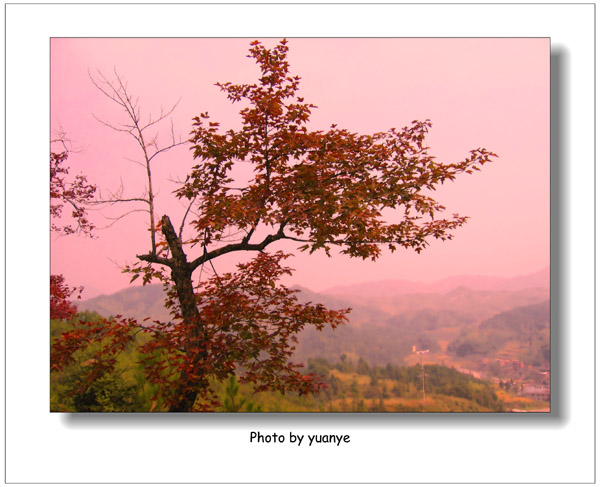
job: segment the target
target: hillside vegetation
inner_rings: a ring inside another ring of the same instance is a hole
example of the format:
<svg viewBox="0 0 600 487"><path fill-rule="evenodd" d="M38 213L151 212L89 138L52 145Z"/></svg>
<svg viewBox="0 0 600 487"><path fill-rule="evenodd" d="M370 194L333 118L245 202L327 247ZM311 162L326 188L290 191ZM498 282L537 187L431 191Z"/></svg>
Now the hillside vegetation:
<svg viewBox="0 0 600 487"><path fill-rule="evenodd" d="M517 360L527 362L537 366L550 362L550 325L549 316L550 304L548 300L534 305L519 307L500 313L484 321L477 327L464 327L459 336L448 345L448 351L453 353L460 357L471 356L478 356L483 357L496 356L509 360Z"/></svg>
<svg viewBox="0 0 600 487"><path fill-rule="evenodd" d="M498 395L496 386L450 368L437 365L425 365L424 370L419 366L407 367L390 364L374 367L361 358L356 363L343 354L338 362L333 363L324 358L311 359L305 368L305 373L318 375L323 383L320 394L303 396L270 392L252 393L250 384L240 384L234 375L224 382L213 381L212 387L221 399L223 406L217 411L236 412L267 412L271 411L318 412L479 412L506 411L506 406ZM82 372L92 366L92 356L103 343L95 344L76 354L75 361L66 369L51 374L51 411L101 412L119 412L164 411L167 406L156 399L156 388L145 382L136 348L144 339L144 334L138 334L132 344L119 355L114 371L105 374L90 383L81 381ZM102 319L98 314L82 313L71 321L51 320L51 339L78 326L79 321ZM425 375L425 397L423 397L423 371Z"/></svg>
<svg viewBox="0 0 600 487"><path fill-rule="evenodd" d="M409 293L407 288L399 294L374 296L362 295L320 294L301 288L296 291L302 302L322 303L330 309L352 308L348 324L334 330L305 330L298 335L294 360L306 364L307 372L320 375L326 386L319 396L301 397L268 393L251 394L249 385L237 383L236 379L214 384L214 388L226 399L230 411L485 411L546 409L550 406L546 397L527 397L526 391L541 387L549 389L550 327L549 289L545 287L518 289L519 284L537 282L542 274L509 280L511 289L500 289L498 281L484 279L487 289L455 288L448 292ZM78 363L59 377L53 374L53 406L61 410L103 410L109 402L115 410L161 410L161 405L152 399L154 392L139 385L140 372L133 347L123 353L115 373L98 381L90 391L74 393L78 367L86 367L86 354L82 353ZM92 310L106 316L120 314L141 320L149 316L169 320L163 305L164 292L160 286L150 285L143 287L133 287L109 296L100 296L79 304L79 310ZM428 350L425 356L426 398L422 398L422 371L416 350ZM61 322L52 322L53 335L71 325ZM450 282L461 282L456 279L438 285L441 289ZM90 316L90 312L83 312L80 317Z"/></svg>

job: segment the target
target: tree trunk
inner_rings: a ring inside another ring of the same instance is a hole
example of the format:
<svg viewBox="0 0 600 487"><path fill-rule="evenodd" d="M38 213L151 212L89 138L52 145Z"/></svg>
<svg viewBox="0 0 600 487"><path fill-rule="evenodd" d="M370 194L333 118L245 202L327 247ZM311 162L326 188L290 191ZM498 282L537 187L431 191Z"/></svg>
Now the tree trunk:
<svg viewBox="0 0 600 487"><path fill-rule="evenodd" d="M197 308L192 281L192 271L179 239L168 216L164 215L161 220L162 226L162 230L172 255L172 267L171 276L174 282L180 307L181 313L185 321L190 324L195 323L196 325L194 328L197 334L200 316Z"/></svg>
<svg viewBox="0 0 600 487"><path fill-rule="evenodd" d="M197 307L192 281L192 271L179 239L168 216L164 215L161 220L163 232L172 255L171 277L174 282L181 313L183 320L191 329L191 336L188 344L185 348L186 352L198 354L198 351L190 351L197 347L202 338L202 329L200 319L200 314ZM191 411L198 393L195 389L191 391L187 390L189 386L194 386L190 383L187 372L181 371L178 395L180 399L170 408L170 412L180 412ZM193 361L197 362L200 357L192 357ZM193 372L198 375L198 369Z"/></svg>

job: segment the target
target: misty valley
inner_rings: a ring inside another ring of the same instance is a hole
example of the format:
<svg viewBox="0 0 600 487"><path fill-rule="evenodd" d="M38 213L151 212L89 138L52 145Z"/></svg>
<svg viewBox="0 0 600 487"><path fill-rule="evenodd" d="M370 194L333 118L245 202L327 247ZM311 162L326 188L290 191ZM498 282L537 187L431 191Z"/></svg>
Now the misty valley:
<svg viewBox="0 0 600 487"><path fill-rule="evenodd" d="M304 364L303 373L315 375L322 383L318 394L283 394L268 390L255 392L250 384L241 382L233 375L224 380L212 380L211 388L221 401L216 411L241 412L295 411L304 412L545 412L550 410L550 326L549 269L538 273L513 279L458 277L427 285L402 281L392 281L337 288L318 293L302 288L296 288L298 301L324 304L329 309L351 308L348 323L333 330L308 328L298 334L293 361ZM55 411L161 411L166 409L156 399L155 385L144 383L134 345L120 353L113 373L106 374L85 387L78 385L79 372L90 364L92 352L78 352L77 360L62 372L52 374L51 409ZM74 322L120 315L143 320L149 316L157 320L169 320L164 304L164 291L160 285L131 287L111 295L103 295L77 304L80 312L72 321L52 320L52 339L69 330ZM138 342L146 339L142 333L135 337Z"/></svg>

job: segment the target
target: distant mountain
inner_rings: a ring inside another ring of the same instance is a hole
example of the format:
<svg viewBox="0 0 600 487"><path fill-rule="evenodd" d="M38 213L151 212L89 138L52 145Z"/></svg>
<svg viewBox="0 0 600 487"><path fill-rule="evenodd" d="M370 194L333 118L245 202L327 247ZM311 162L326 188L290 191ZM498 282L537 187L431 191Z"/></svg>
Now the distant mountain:
<svg viewBox="0 0 600 487"><path fill-rule="evenodd" d="M467 275L455 276L429 283L417 282L402 280L387 280L351 285L332 287L322 292L323 294L357 296L376 296L380 297L422 293L446 293L460 287L481 291L486 290L503 291L517 291L530 288L550 288L550 269L548 267L535 273L509 278Z"/></svg>
<svg viewBox="0 0 600 487"><path fill-rule="evenodd" d="M530 288L512 291L498 290L475 290L465 287L460 287L445 293L408 293L388 296L354 295L331 295L314 293L310 294L312 301L319 301L328 306L341 308L350 306L361 316L375 309L380 313L385 313L388 317L398 314L414 313L426 309L441 310L460 313L472 320L479 322L496 314L514 307L537 303L549 299L549 289L539 288ZM359 319L356 324L361 326L365 319Z"/></svg>
<svg viewBox="0 0 600 487"><path fill-rule="evenodd" d="M519 276L512 278L503 278L484 276L471 276L467 275L451 277L434 283L437 288L437 292L442 292L460 287L466 287L478 290L494 290L517 291L532 288L550 288L550 268L546 267L538 272Z"/></svg>
<svg viewBox="0 0 600 487"><path fill-rule="evenodd" d="M297 287L301 301L320 302L328 307L337 309L351 307L354 324L359 326L368 322L380 322L397 313L426 308L445 308L451 310L459 310L464 307L472 310L479 319L482 315L475 310L485 308L488 316L512 307L535 303L549 298L549 267L536 273L510 278L504 278L480 276L456 276L430 283L415 282L403 280L386 280L362 284L339 286L317 293L301 287ZM106 316L120 314L140 319L150 317L154 319L167 320L170 314L163 308L164 292L161 285L153 284L145 286L133 286L109 295L102 295L77 303L80 310L92 310Z"/></svg>
<svg viewBox="0 0 600 487"><path fill-rule="evenodd" d="M359 302L351 297L334 296L321 293L317 293L305 288L294 286L298 292L297 296L300 302L305 303L309 302L314 303L319 303L330 309L339 309L352 308L348 316L353 326L359 327L367 325L371 327L376 326L383 326L394 311L381 302L370 302L366 300L363 302Z"/></svg>
<svg viewBox="0 0 600 487"><path fill-rule="evenodd" d="M544 283L543 273L511 279L460 277L439 281L437 289L453 289L448 292L403 292L393 295L384 293L374 296L365 290L361 295L316 293L304 288L297 288L299 301L304 302L320 303L331 309L351 308L348 324L335 330L324 329L321 333L310 327L301 332L294 360L305 361L309 358L320 356L337 361L342 353L357 358L361 356L372 364L401 363L415 345L422 349L430 349L432 353L443 353L448 342L454 346L449 349L463 351L466 347L458 348L462 343L471 339L467 332L488 336L487 326L514 320L516 324L529 321L527 311L520 308L549 302L549 287L534 285ZM103 295L78 303L78 309L95 311L106 317L117 314L142 320L148 317L168 322L169 315L164 306L164 293L161 284L131 287L110 295ZM509 289L471 289L465 286L452 287L465 282L487 288L504 287ZM543 304L541 308L531 308L542 317L545 309ZM541 336L534 339L540 351L543 344ZM519 336L526 335L524 331L515 333ZM494 321L498 313L506 313Z"/></svg>
<svg viewBox="0 0 600 487"><path fill-rule="evenodd" d="M103 316L120 315L141 320L148 317L164 321L169 320L169 314L164 307L165 294L161 284L151 284L144 286L133 286L109 295L102 295L76 303L79 311L95 311ZM358 303L355 300L315 293L307 289L296 286L299 300L304 303L309 302L320 303L331 309L341 309L351 307L352 311L351 315L353 323L358 326L367 323L378 323L387 320L391 314L384 310L385 306L364 304Z"/></svg>
<svg viewBox="0 0 600 487"><path fill-rule="evenodd" d="M168 321L169 317L169 313L164 307L165 293L161 284L151 284L144 286L133 286L109 295L100 295L88 300L84 300L76 303L79 311L96 311L101 315L107 317L118 314L123 316L142 320L148 317L158 320L164 321Z"/></svg>

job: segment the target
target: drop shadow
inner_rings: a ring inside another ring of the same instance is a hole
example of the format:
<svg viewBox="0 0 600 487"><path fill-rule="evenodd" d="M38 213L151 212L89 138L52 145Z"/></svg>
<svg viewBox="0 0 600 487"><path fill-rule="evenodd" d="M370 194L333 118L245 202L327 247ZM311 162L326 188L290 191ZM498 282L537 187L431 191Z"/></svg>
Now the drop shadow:
<svg viewBox="0 0 600 487"><path fill-rule="evenodd" d="M566 398L569 397L569 385L566 379L569 375L570 361L567 352L569 350L567 329L570 303L567 298L567 292L569 288L567 262L570 251L567 231L569 214L569 173L567 166L568 143L566 130L569 125L567 105L567 95L570 91L567 85L568 75L568 51L563 47L552 48L550 75L551 79L550 132L551 143L550 180L550 207L551 275L550 279L551 305L551 418L562 423L566 422L568 415Z"/></svg>

